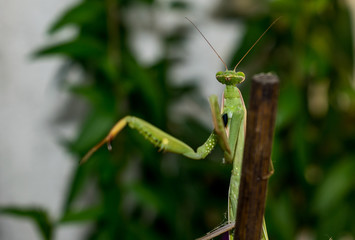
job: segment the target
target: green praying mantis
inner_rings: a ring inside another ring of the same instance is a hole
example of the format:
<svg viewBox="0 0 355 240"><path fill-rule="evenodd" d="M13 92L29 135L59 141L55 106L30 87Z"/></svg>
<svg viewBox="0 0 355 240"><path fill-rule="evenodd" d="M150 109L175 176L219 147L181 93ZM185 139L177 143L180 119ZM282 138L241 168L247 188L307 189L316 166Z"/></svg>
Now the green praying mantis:
<svg viewBox="0 0 355 240"><path fill-rule="evenodd" d="M243 155L246 126L246 119L247 113L242 95L237 86L245 80L245 74L242 72L236 72L237 67L264 35L280 18L276 19L263 33L255 42L235 66L233 70L229 70L226 64L217 52L202 33L192 21L186 18L195 27L225 66L226 71L217 72L216 79L221 83L225 85L225 89L222 95L221 108L219 106L218 99L216 95L209 96L209 101L211 110L214 129L206 141L195 151L185 143L152 125L142 119L132 116L127 116L118 121L113 127L105 138L92 148L81 160L81 164L86 162L94 152L107 142L109 150L112 148L110 143L123 128L128 125L130 128L135 129L149 141L161 150L178 154L195 160L204 159L214 148L218 144L224 152L224 160L228 163L233 164L230 181L228 203L228 223L198 239L203 240L211 239L228 231L229 239L233 240L233 229L235 225L237 205ZM265 222L264 220L261 232L261 239L268 240Z"/></svg>

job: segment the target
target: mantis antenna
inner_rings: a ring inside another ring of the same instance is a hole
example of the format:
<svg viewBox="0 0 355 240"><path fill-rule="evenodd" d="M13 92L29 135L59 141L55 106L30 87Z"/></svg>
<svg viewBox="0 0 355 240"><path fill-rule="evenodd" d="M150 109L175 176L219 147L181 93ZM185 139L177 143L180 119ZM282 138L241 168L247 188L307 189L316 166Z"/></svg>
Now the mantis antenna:
<svg viewBox="0 0 355 240"><path fill-rule="evenodd" d="M222 59L218 53L215 49L207 39L199 29L189 18L185 17L196 29L201 35L212 49L218 57L222 62L224 65L226 69L227 72L228 70L228 68L226 64L223 59Z"/></svg>
<svg viewBox="0 0 355 240"><path fill-rule="evenodd" d="M261 35L250 48L239 61L236 65L234 69L232 70L235 72L237 67L248 54L254 47L265 34L281 17L278 17L277 19L272 22L269 26Z"/></svg>
<svg viewBox="0 0 355 240"><path fill-rule="evenodd" d="M261 35L250 48L239 61L236 65L233 70L235 72L237 67L248 54L255 46L259 41L268 31L281 17L278 17L277 19L273 21L270 25ZM228 72L228 68L225 62L224 61L215 49L207 39L204 35L199 29L189 18L185 17L196 29L201 35L212 49L218 57L221 60L225 67Z"/></svg>

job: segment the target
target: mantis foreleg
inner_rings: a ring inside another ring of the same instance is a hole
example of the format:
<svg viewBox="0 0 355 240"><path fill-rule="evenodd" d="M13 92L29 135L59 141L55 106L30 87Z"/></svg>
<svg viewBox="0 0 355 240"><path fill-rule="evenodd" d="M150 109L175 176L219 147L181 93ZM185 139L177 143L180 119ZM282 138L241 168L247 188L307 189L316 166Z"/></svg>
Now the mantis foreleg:
<svg viewBox="0 0 355 240"><path fill-rule="evenodd" d="M110 143L115 137L128 123L129 128L135 129L149 141L161 150L184 155L185 156L192 159L203 159L212 151L215 146L217 142L217 136L214 130L204 144L197 148L196 152L189 146L183 142L168 134L149 123L139 118L132 116L126 116L115 124L115 125L104 139L92 148L82 159L81 163L83 163L96 151L103 145L106 143Z"/></svg>
<svg viewBox="0 0 355 240"><path fill-rule="evenodd" d="M217 97L216 95L211 95L209 98L210 105L212 114L212 117L214 128L215 133L219 136L218 141L219 139L219 144L224 151L225 155L225 158L227 162L232 162L232 158L231 149L226 133L224 124L221 117L220 110Z"/></svg>

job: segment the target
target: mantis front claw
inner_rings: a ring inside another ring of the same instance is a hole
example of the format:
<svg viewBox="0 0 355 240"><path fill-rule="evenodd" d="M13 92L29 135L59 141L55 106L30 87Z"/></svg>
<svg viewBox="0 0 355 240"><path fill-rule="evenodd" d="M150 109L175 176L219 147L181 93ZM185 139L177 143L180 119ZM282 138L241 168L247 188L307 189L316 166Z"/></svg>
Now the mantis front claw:
<svg viewBox="0 0 355 240"><path fill-rule="evenodd" d="M112 147L111 143L112 141L115 137L127 124L127 118L130 116L127 116L116 123L107 136L92 148L89 150L81 160L80 163L81 164L85 163L92 155L94 153L102 146L106 143L107 143L108 150L112 151Z"/></svg>

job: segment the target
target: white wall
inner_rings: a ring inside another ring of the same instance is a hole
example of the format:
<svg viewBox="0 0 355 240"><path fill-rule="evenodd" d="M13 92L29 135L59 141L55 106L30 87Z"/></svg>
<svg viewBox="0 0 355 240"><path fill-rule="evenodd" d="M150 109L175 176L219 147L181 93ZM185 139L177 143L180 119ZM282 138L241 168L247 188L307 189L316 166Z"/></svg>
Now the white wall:
<svg viewBox="0 0 355 240"><path fill-rule="evenodd" d="M51 41L46 33L49 26L61 13L65 9L76 0L33 0L29 1L17 0L0 0L0 154L0 206L14 205L23 206L39 206L49 210L51 217L58 218L66 186L72 171L74 162L72 157L58 143L58 138L55 133L58 128L64 128L73 129L74 123L66 126L56 126L54 116L59 109L66 97L53 83L54 76L61 62L61 59L49 59L33 60L30 56L34 50ZM0 239L7 240L30 239L41 239L30 221L9 217L0 217ZM75 234L76 230L64 229L57 235L63 237L69 234ZM76 239L74 235L69 239Z"/></svg>

